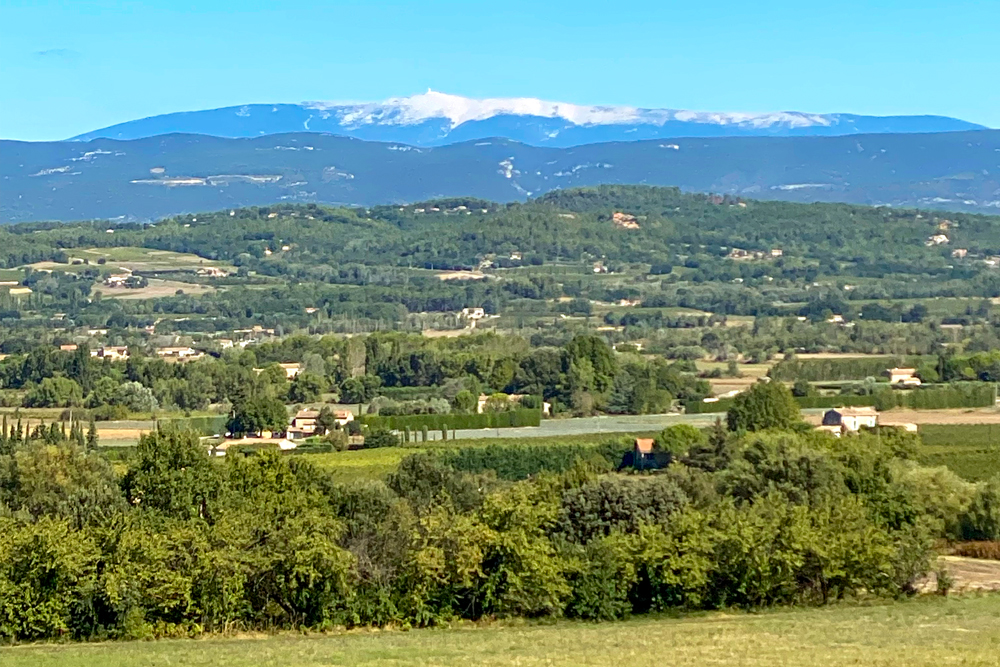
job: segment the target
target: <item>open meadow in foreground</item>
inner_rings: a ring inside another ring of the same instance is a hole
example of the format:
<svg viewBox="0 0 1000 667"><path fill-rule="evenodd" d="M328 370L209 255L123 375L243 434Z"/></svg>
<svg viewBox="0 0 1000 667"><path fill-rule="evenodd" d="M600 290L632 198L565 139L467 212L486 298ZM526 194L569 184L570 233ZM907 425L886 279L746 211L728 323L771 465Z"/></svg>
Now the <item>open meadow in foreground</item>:
<svg viewBox="0 0 1000 667"><path fill-rule="evenodd" d="M232 666L308 667L326 665L530 666L535 665L724 666L759 667L778 665L821 667L852 665L913 667L947 665L996 665L1000 649L1000 594L973 597L927 598L895 604L772 611L760 614L716 613L677 618L647 617L616 623L557 622L550 624L521 624L436 630L343 633L338 635L255 637L120 643L22 646L0 650L0 662L6 667L95 667L109 665L149 666L182 665L187 667Z"/></svg>

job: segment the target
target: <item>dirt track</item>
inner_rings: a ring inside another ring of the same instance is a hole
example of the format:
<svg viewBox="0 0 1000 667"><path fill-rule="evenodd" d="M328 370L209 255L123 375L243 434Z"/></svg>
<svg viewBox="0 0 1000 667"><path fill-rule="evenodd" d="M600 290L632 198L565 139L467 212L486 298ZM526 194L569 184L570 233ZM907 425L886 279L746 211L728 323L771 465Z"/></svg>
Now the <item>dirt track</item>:
<svg viewBox="0 0 1000 667"><path fill-rule="evenodd" d="M955 556L943 556L938 559L937 566L945 569L953 579L952 592L987 591L1000 591L1000 561L968 558ZM922 592L935 592L937 587L937 573L931 572L926 579L918 583L918 589Z"/></svg>

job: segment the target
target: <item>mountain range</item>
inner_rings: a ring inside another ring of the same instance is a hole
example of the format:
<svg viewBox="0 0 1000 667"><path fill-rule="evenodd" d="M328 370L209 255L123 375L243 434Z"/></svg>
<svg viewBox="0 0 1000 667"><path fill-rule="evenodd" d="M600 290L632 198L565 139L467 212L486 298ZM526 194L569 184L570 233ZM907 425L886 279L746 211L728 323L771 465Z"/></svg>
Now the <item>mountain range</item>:
<svg viewBox="0 0 1000 667"><path fill-rule="evenodd" d="M423 147L397 142L378 142L318 133L276 134L253 138L229 138L190 134L171 134L127 140L101 138L83 142L0 142L0 218L3 222L87 218L149 220L173 214L291 201L366 205L410 202L450 196L475 196L497 201L513 201L557 189L606 183L666 185L751 198L806 202L828 201L895 206L949 208L983 213L1000 212L1000 130L928 133L774 137L691 137L591 144L565 148L533 146L506 138L485 138L437 147Z"/></svg>
<svg viewBox="0 0 1000 667"><path fill-rule="evenodd" d="M71 138L78 141L106 138L128 140L174 133L201 134L220 137L245 138L296 132L327 133L374 141L398 142L421 148L502 136L531 146L568 147L602 142L694 137L752 136L831 136L880 133L927 133L985 129L980 125L953 118L938 116L893 116L883 117L848 114L818 114L797 112L751 113L700 112L669 109L646 109L624 106L588 106L526 98L473 99L432 91L421 94L370 103L305 102L301 104L252 104L216 109L164 114L114 125Z"/></svg>

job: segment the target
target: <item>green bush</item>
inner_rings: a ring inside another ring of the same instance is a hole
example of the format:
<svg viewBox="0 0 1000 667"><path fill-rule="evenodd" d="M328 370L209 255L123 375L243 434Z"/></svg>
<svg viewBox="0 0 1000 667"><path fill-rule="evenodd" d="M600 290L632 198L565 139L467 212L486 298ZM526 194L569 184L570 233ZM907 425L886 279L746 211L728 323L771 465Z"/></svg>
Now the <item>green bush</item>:
<svg viewBox="0 0 1000 667"><path fill-rule="evenodd" d="M759 382L735 397L732 405L727 412L728 427L732 431L757 431L771 429L788 429L800 421L799 408L789 390L779 382Z"/></svg>

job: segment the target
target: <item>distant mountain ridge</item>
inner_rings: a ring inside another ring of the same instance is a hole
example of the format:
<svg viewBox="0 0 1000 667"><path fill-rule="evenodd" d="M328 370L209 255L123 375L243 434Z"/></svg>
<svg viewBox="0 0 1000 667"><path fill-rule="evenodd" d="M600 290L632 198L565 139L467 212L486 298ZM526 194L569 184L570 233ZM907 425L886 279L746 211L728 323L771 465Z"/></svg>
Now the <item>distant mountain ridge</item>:
<svg viewBox="0 0 1000 667"><path fill-rule="evenodd" d="M88 142L0 142L0 221L103 219L150 220L174 214L287 201L367 205L411 202L450 196L473 196L496 201L514 201L558 189L603 184L676 185L687 191L714 192L750 198L952 209L993 214L1000 212L1000 130L922 134L874 134L831 137L748 137L688 138L591 144L572 148L534 147L499 137L430 148L311 133L282 134L241 140L179 133L127 141L99 139Z"/></svg>
<svg viewBox="0 0 1000 667"><path fill-rule="evenodd" d="M246 138L295 132L327 133L375 141L393 141L423 148L499 136L533 146L568 147L601 142L693 137L752 136L832 136L879 133L930 133L986 129L981 125L953 118L933 115L883 117L846 114L815 114L798 112L750 113L700 112L669 109L647 109L625 106L588 106L526 98L497 98L478 100L432 91L422 94L369 103L308 102L300 104L252 104L208 110L171 113L122 123L73 137L76 142L102 138L129 140L174 133L202 134L216 137Z"/></svg>

